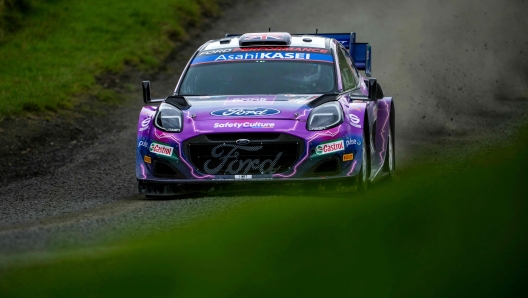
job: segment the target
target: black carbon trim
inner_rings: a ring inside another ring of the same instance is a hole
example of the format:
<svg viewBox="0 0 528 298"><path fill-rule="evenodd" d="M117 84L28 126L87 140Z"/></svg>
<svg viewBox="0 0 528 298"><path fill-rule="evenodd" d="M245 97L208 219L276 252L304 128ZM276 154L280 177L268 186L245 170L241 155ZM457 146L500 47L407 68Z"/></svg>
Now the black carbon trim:
<svg viewBox="0 0 528 298"><path fill-rule="evenodd" d="M172 95L174 96L168 96L165 100L165 102L174 106L180 109L187 109L191 107L191 104L182 96L176 95Z"/></svg>
<svg viewBox="0 0 528 298"><path fill-rule="evenodd" d="M327 94L323 95L314 100L313 100L309 103L308 104L309 107L314 108L325 103L333 101L337 101L338 94Z"/></svg>

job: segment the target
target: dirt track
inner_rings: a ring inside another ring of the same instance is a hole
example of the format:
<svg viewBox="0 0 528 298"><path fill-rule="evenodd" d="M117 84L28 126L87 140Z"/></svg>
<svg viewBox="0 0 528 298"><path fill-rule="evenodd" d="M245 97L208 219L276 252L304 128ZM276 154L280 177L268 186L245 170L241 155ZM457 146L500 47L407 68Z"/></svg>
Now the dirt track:
<svg viewBox="0 0 528 298"><path fill-rule="evenodd" d="M138 88L141 79L151 79L154 96L163 97L171 93L183 66L196 47L204 41L222 36L227 32L254 32L272 30L296 33L323 32L357 32L358 40L371 43L373 50L373 76L379 79L385 94L395 96L397 120L397 162L399 166L408 164L421 152L429 152L433 156L447 150L453 151L478 142L491 142L505 133L512 120L525 113L528 105L528 20L524 15L528 8L528 1L510 0L508 6L499 1L470 1L422 0L356 2L341 0L322 1L309 0L293 3L282 1L266 1L266 5L258 3L241 4L234 8L190 45L174 54L165 70L154 77L140 78L130 74ZM13 252L41 252L75 243L90 243L109 239L129 226L163 226L162 215L177 216L181 225L192 218L203 217L241 202L239 198L204 198L199 196L188 199L161 201L145 201L137 195L134 171L135 126L141 103L140 89L125 95L130 99L111 122L119 127L84 147L72 152L71 162L62 166L52 174L18 181L0 189L0 252L4 253L5 262Z"/></svg>

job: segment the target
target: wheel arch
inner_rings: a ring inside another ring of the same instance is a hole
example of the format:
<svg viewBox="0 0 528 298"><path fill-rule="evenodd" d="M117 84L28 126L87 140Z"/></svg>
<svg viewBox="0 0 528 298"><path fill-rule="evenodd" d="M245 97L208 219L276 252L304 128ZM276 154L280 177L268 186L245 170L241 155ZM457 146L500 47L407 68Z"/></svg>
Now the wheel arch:
<svg viewBox="0 0 528 298"><path fill-rule="evenodd" d="M370 123L368 113L366 108L364 111L363 129L364 133L364 137L363 142L364 142L366 146L367 158L368 169L367 170L367 176L369 179L371 174L372 168L371 163L372 159L371 152L371 145L372 147L371 141L371 137L370 132L371 134L370 127Z"/></svg>
<svg viewBox="0 0 528 298"><path fill-rule="evenodd" d="M394 169L396 169L396 149L395 145L396 143L395 124L395 104L393 99L391 99L390 104L391 102L390 113L390 127L392 138L392 143L394 150L393 154L394 160Z"/></svg>

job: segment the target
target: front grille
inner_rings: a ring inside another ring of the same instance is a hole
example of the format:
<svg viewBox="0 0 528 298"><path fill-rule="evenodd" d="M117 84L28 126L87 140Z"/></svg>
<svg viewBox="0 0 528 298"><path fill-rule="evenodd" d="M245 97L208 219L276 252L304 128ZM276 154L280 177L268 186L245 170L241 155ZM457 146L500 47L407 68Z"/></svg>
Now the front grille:
<svg viewBox="0 0 528 298"><path fill-rule="evenodd" d="M304 141L295 137L283 134L277 134L275 141L256 141L254 140L265 139L270 136L256 134L248 135L240 134L236 137L229 133L229 138L235 141L228 142L216 141L212 141L212 139L216 140L225 139L218 134L216 138L210 136L212 135L196 137L184 143L185 154L196 169L202 173L216 175L246 175L269 174L283 173L289 170L295 163L304 149ZM246 145L236 145L236 139L247 139L251 142Z"/></svg>

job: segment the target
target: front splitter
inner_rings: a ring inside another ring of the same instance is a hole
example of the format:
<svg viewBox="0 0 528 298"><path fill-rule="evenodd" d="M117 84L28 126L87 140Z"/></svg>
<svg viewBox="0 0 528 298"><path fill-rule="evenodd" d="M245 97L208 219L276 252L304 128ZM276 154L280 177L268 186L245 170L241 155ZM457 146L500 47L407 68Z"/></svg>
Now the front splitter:
<svg viewBox="0 0 528 298"><path fill-rule="evenodd" d="M273 194L296 193L300 194L307 193L313 193L314 191L339 192L352 192L357 190L357 177L322 177L317 178L274 179L250 180L233 180L235 179L198 181L194 180L188 181L160 181L138 180L138 192L147 196L175 196L190 193L223 194L226 193L248 193L260 194L264 193Z"/></svg>

